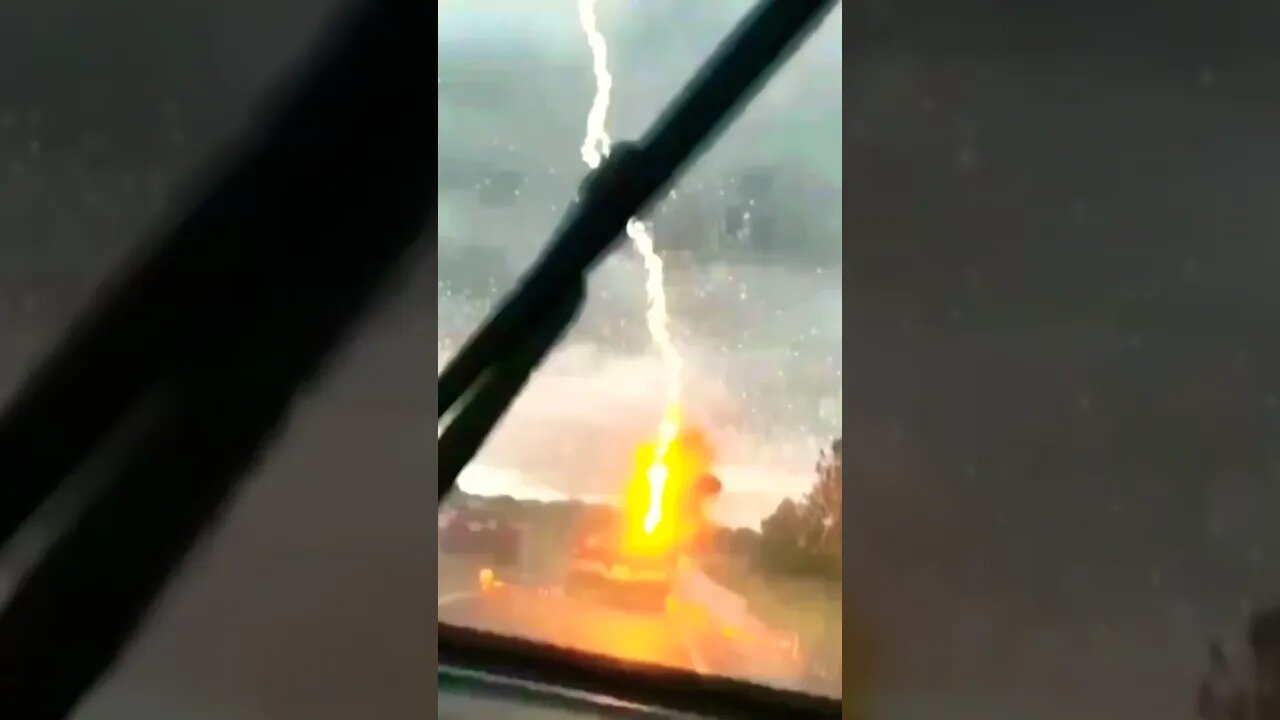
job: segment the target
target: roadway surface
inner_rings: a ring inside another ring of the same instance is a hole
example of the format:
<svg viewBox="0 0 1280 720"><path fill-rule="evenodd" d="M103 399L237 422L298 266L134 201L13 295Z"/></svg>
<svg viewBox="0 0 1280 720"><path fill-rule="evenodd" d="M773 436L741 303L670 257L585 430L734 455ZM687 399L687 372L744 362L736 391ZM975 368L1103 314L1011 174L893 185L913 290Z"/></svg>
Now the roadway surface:
<svg viewBox="0 0 1280 720"><path fill-rule="evenodd" d="M439 604L440 622L479 628L509 635L518 635L549 643L640 662L661 664L704 673L713 671L702 651L663 614L642 614L613 609L585 601L553 594L542 595L536 592L517 589L507 598L502 590L488 595L471 593L454 595Z"/></svg>
<svg viewBox="0 0 1280 720"><path fill-rule="evenodd" d="M595 602L566 596L552 583L514 583L489 593L479 592L478 568L470 573L460 567L457 572L442 573L438 607L440 622L474 627L638 662L658 664L697 672L745 679L782 687L796 685L798 662L783 660L780 652L766 654L736 638L726 636L717 629L672 612L644 613L615 608ZM458 578L450 583L445 579L451 576ZM457 563L446 561L442 567Z"/></svg>
<svg viewBox="0 0 1280 720"><path fill-rule="evenodd" d="M660 616L647 616L611 610L569 598L519 591L507 597L500 591L487 596L473 591L459 591L440 598L439 616L440 622L480 628L634 660L705 671L701 654ZM534 708L518 705L513 701L441 691L437 703L438 716L446 720L466 720L513 716L528 717L532 720L574 720L595 715L556 708Z"/></svg>

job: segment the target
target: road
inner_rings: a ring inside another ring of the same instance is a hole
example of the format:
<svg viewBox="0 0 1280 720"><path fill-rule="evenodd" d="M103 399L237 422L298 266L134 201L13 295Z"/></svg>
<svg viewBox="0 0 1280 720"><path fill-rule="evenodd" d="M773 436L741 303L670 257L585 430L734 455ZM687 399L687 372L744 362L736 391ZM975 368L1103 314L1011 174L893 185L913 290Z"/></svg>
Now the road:
<svg viewBox="0 0 1280 720"><path fill-rule="evenodd" d="M438 609L440 622L475 627L639 662L659 664L698 672L746 679L778 686L796 686L800 663L777 652L762 653L760 649L680 612L641 613L609 607L594 602L566 596L553 585L514 584L490 593L480 593L476 573L469 574L473 581L447 583L443 574Z"/></svg>
<svg viewBox="0 0 1280 720"><path fill-rule="evenodd" d="M663 614L647 615L616 610L558 595L542 596L535 592L518 592L507 598L499 591L490 596L473 595L448 597L439 607L439 621L529 637L537 640L596 653L617 656L636 661L661 664L709 673L710 667L702 652Z"/></svg>

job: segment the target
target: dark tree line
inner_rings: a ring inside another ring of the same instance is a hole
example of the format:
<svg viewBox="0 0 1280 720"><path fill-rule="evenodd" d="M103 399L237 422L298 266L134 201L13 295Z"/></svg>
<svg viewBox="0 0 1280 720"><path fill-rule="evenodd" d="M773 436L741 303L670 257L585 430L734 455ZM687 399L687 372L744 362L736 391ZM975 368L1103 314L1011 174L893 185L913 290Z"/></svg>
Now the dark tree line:
<svg viewBox="0 0 1280 720"><path fill-rule="evenodd" d="M843 552L843 471L842 440L836 439L821 453L815 468L815 483L799 500L785 499L761 524L759 531L743 528L721 531L719 542L721 551L751 558L766 572L802 575L840 581Z"/></svg>

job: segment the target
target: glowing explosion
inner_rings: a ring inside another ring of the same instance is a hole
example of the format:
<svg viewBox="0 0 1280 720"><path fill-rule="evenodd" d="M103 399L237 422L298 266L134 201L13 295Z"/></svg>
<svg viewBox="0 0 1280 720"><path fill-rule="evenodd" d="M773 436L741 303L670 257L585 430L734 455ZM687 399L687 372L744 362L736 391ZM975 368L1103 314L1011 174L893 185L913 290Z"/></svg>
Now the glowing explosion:
<svg viewBox="0 0 1280 720"><path fill-rule="evenodd" d="M635 475L625 488L623 502L626 523L622 540L624 553L644 555L661 554L685 549L704 524L702 503L718 494L719 488L706 485L713 460L711 447L697 430L685 429L665 445L660 441L644 444L638 452ZM658 475L663 479L660 484L653 481ZM655 493L655 486L662 489Z"/></svg>

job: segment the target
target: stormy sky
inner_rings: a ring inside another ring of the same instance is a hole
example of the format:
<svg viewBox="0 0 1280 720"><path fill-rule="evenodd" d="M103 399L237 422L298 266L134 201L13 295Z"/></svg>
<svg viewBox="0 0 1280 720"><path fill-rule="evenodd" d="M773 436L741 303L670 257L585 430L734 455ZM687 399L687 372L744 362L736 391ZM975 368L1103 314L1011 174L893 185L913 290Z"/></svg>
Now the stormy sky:
<svg viewBox="0 0 1280 720"><path fill-rule="evenodd" d="M782 250L779 257L712 257L668 269L669 301L678 348L685 357L684 404L688 417L716 438L726 493L716 512L728 523L754 525L784 497L798 495L811 485L818 448L839 434L840 365L839 220L833 204L823 226L808 233L809 253ZM585 170L578 152L594 91L589 52L572 3L549 3L524 22L492 23L492 13L504 3L441 3L440 10L440 157L528 173L529 181L512 204L496 208L479 205L470 186L440 188L441 275L439 352L446 358L548 237ZM647 342L643 269L634 250L624 246L593 276L588 309L553 361L543 369L462 483L469 490L535 495L613 496L628 473L634 447L651 435L660 411L661 364ZM721 141L683 178L657 212L696 207L721 215L732 210L724 185L735 175L755 167L791 163L837 196L840 185L840 17L837 12ZM599 6L614 82L608 129L617 138L635 137L644 130L750 4L739 2L692 7L675 2L603 3ZM655 226L658 248L711 248L712 229L675 221ZM476 246L503 248L481 257ZM468 280L480 289L463 293Z"/></svg>

